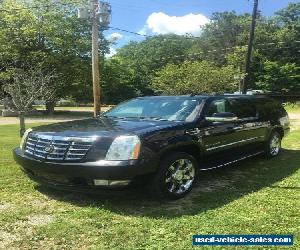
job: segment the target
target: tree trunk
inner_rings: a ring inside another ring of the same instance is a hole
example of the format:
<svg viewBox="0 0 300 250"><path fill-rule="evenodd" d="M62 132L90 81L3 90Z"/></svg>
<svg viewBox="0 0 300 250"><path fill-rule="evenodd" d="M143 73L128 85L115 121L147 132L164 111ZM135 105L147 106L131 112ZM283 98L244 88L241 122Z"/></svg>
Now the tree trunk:
<svg viewBox="0 0 300 250"><path fill-rule="evenodd" d="M48 101L50 102L46 102L46 114L49 115L53 115L54 114L54 110L55 106L56 103L54 102Z"/></svg>
<svg viewBox="0 0 300 250"><path fill-rule="evenodd" d="M24 137L23 136L25 132L25 117L24 112L20 111L19 113L20 127L20 132L19 130L20 134L20 137Z"/></svg>

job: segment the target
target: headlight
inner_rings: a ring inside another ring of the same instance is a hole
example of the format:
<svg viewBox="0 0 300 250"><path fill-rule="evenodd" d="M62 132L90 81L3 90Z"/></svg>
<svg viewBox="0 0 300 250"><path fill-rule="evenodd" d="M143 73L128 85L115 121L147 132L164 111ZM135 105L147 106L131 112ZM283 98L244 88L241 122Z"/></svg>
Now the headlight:
<svg viewBox="0 0 300 250"><path fill-rule="evenodd" d="M28 135L32 130L31 128L29 129L27 129L24 134L21 140L20 144L20 148L23 150L24 148L24 144L26 140Z"/></svg>
<svg viewBox="0 0 300 250"><path fill-rule="evenodd" d="M138 136L118 136L112 143L106 155L106 160L133 160L138 158L141 144L139 139Z"/></svg>

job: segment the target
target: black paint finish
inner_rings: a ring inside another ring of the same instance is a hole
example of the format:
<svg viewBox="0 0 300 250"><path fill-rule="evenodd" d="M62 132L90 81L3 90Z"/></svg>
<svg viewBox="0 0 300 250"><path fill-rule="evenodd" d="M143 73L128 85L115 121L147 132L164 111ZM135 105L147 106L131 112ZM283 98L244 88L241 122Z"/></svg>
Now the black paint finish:
<svg viewBox="0 0 300 250"><path fill-rule="evenodd" d="M93 179L124 180L136 180L144 176L150 176L156 172L159 167L160 159L172 151L181 151L191 154L198 160L200 169L209 169L262 152L264 146L272 130L276 129L283 137L289 130L289 123L287 114L281 106L271 99L263 97L249 96L223 95L225 96L184 96L179 98L194 99L199 99L199 113L193 121L173 121L149 119L127 118L115 118L101 117L34 127L33 132L40 135L52 135L66 137L96 137L95 142L82 161L69 163L53 162L48 162L44 160L37 160L25 155L21 149L14 149L14 157L28 175L35 180L61 186L84 187L96 188L93 184ZM138 160L132 161L105 161L105 156L113 140L119 135L138 135L141 141L141 152ZM211 111L212 103L221 103L225 100L228 111L239 113L239 117L235 121L227 122L212 122L205 119ZM237 109L236 102L246 102ZM255 109L255 113L248 109L250 104ZM254 113L249 117L244 117L247 112ZM143 97L151 99L156 97Z"/></svg>

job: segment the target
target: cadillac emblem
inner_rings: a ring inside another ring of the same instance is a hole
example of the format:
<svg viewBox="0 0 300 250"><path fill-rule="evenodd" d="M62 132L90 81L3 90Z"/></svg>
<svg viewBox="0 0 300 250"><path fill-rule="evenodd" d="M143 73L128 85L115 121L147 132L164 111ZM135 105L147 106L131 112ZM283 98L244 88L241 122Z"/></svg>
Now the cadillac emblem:
<svg viewBox="0 0 300 250"><path fill-rule="evenodd" d="M50 153L54 151L54 146L50 144L49 144L44 147L44 151L47 153Z"/></svg>

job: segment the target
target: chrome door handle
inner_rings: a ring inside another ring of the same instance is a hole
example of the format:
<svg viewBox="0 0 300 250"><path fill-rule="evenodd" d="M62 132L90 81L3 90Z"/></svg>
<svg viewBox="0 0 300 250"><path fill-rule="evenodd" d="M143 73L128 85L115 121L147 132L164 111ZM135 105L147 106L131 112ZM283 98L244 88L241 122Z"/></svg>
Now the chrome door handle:
<svg viewBox="0 0 300 250"><path fill-rule="evenodd" d="M242 126L238 126L236 127L231 127L227 129L229 130L238 130L244 128Z"/></svg>
<svg viewBox="0 0 300 250"><path fill-rule="evenodd" d="M232 129L237 130L244 128L241 126L237 126L239 127L235 127Z"/></svg>

